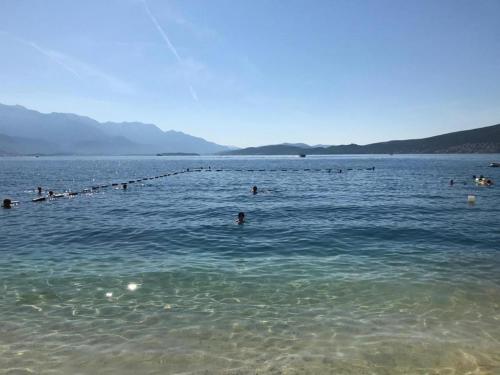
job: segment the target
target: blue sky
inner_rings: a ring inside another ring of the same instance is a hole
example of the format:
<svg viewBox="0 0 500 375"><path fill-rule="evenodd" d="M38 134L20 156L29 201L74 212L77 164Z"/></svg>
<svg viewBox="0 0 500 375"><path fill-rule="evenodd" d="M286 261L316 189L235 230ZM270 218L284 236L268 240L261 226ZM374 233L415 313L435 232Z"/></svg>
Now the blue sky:
<svg viewBox="0 0 500 375"><path fill-rule="evenodd" d="M360 143L420 137L500 123L500 0L387 1L225 0L124 0L48 1L2 0L0 4L0 103L19 104L44 112L71 112L89 116L101 121L140 121L154 123L163 129L175 129L223 144L245 146L292 142L332 144Z"/></svg>

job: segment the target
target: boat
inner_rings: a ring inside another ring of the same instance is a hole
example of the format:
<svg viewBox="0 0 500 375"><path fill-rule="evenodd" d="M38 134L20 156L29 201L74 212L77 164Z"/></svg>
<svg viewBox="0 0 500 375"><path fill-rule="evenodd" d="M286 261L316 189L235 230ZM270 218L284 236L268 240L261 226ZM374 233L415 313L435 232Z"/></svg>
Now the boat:
<svg viewBox="0 0 500 375"><path fill-rule="evenodd" d="M489 166L490 167L500 167L500 162L491 162Z"/></svg>
<svg viewBox="0 0 500 375"><path fill-rule="evenodd" d="M299 157L304 158L306 157L306 154L300 154Z"/></svg>

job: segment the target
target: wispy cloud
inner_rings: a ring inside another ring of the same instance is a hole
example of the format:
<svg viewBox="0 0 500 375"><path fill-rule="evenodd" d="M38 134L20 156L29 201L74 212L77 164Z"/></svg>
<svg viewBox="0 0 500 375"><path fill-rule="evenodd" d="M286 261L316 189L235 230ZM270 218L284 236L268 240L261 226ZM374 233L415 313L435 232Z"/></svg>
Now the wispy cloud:
<svg viewBox="0 0 500 375"><path fill-rule="evenodd" d="M108 86L113 91L123 94L132 94L136 91L128 83L115 76L105 72L94 66L70 56L53 50L47 50L46 52L53 56L53 58L58 60L62 64L77 72L77 74L83 79L86 77L92 77Z"/></svg>
<svg viewBox="0 0 500 375"><path fill-rule="evenodd" d="M105 72L94 66L59 51L43 47L37 43L17 37L7 32L0 30L0 34L7 36L20 43L33 49L47 58L48 60L61 67L79 80L84 80L90 77L96 78L97 80L106 84L111 90L124 94L132 94L134 91L129 84L114 76Z"/></svg>
<svg viewBox="0 0 500 375"><path fill-rule="evenodd" d="M165 43L171 52L175 57L180 66L184 66L185 65L183 60L178 53L177 50L164 30L158 22L156 18L152 13L146 1L147 0L143 0L144 7L148 16L157 30L160 34ZM195 90L191 84L187 83L189 90L193 100L198 101L198 96Z"/></svg>
<svg viewBox="0 0 500 375"><path fill-rule="evenodd" d="M36 44L37 43L31 42L23 41L23 43L31 47L45 56L50 60L59 65L80 80L82 77L77 71L67 64L61 59L62 55L56 51L50 50L45 49Z"/></svg>
<svg viewBox="0 0 500 375"><path fill-rule="evenodd" d="M198 101L198 97L197 94L191 85L189 85L189 89L192 96L194 100Z"/></svg>

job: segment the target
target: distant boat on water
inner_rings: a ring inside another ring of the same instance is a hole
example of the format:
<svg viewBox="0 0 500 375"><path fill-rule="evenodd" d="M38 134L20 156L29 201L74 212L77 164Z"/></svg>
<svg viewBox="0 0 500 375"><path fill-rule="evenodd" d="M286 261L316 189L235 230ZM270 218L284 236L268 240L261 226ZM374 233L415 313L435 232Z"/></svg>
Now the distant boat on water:
<svg viewBox="0 0 500 375"><path fill-rule="evenodd" d="M500 162L491 162L489 166L490 167L500 167Z"/></svg>
<svg viewBox="0 0 500 375"><path fill-rule="evenodd" d="M299 157L304 158L306 157L306 154L300 154Z"/></svg>

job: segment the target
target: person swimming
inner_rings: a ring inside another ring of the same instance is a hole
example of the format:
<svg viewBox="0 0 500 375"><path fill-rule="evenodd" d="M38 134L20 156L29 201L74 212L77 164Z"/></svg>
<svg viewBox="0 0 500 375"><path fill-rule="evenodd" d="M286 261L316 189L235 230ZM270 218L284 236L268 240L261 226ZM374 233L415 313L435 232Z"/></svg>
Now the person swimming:
<svg viewBox="0 0 500 375"><path fill-rule="evenodd" d="M40 195L42 194L42 187L39 186L37 187L38 195Z"/></svg>
<svg viewBox="0 0 500 375"><path fill-rule="evenodd" d="M253 186L252 191L252 192L255 196L258 192L257 186Z"/></svg>
<svg viewBox="0 0 500 375"><path fill-rule="evenodd" d="M2 207L6 209L10 209L12 204L12 200L7 198L3 200L3 202Z"/></svg>
<svg viewBox="0 0 500 375"><path fill-rule="evenodd" d="M236 223L240 225L244 223L245 223L245 213L243 212L239 212L238 215L238 217L236 221L238 222Z"/></svg>
<svg viewBox="0 0 500 375"><path fill-rule="evenodd" d="M454 181L452 178L449 183L450 186L453 186L454 185Z"/></svg>

